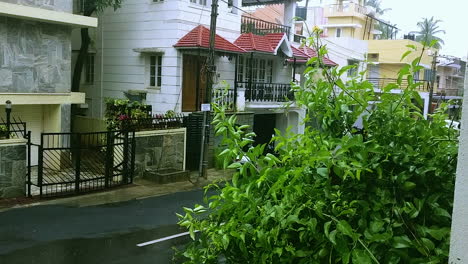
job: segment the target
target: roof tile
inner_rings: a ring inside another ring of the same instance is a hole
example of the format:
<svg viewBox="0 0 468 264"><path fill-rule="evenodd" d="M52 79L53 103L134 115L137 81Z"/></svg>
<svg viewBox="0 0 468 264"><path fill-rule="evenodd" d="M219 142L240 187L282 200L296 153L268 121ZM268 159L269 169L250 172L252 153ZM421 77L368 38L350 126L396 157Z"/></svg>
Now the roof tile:
<svg viewBox="0 0 468 264"><path fill-rule="evenodd" d="M209 49L210 30L202 25L199 25L193 29L180 39L173 47L180 48L204 48ZM215 50L220 51L238 53L244 53L247 52L237 45L230 42L224 38L216 34L215 39Z"/></svg>

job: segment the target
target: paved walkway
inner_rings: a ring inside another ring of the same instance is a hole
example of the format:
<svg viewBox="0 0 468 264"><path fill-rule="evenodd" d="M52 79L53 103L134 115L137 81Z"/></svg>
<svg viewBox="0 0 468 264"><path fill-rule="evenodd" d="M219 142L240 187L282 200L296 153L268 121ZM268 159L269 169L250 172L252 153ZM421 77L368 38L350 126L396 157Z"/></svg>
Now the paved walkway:
<svg viewBox="0 0 468 264"><path fill-rule="evenodd" d="M143 179L135 179L134 184L113 189L98 192L63 198L47 199L41 200L37 198L20 198L8 203L0 203L0 212L16 208L21 208L42 205L59 205L81 207L105 204L114 203L132 200L165 195L173 193L181 192L199 189L208 184L213 182L229 180L234 172L212 169L208 169L208 179L200 179L197 183L196 180L198 177L197 172L192 172L191 177L191 181L180 182L164 184L159 184ZM17 205L14 201L18 201Z"/></svg>

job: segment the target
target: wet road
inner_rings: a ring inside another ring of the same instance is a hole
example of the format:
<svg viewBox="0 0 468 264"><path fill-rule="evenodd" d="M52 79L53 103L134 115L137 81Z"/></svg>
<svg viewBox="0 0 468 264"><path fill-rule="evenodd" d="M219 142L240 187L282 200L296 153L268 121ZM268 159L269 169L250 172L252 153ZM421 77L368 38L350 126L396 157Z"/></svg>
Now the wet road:
<svg viewBox="0 0 468 264"><path fill-rule="evenodd" d="M106 205L86 207L40 206L21 209L16 209L0 213L0 264L73 264L84 263L88 264L97 263L101 264L110 263L122 264L127 263L135 264L144 263L172 263L173 246L181 247L189 240L187 236L144 247L137 247L136 244L186 231L178 228L176 212L182 213L182 206L192 207L195 203L202 203L202 190L184 192L163 196Z"/></svg>

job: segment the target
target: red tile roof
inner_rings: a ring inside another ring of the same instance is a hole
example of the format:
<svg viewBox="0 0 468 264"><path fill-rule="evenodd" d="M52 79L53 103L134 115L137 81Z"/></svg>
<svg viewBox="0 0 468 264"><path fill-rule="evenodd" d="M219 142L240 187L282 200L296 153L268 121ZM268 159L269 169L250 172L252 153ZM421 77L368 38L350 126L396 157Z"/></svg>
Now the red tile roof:
<svg viewBox="0 0 468 264"><path fill-rule="evenodd" d="M313 49L309 47L305 46L304 46L297 48L296 48L292 46L291 47L293 51L294 57L297 57L296 62L301 63L306 63L308 60L309 59L313 57L317 57L317 52ZM324 64L328 66L337 66L338 64L329 59L325 57L323 59ZM302 54L307 56L306 59L306 60L299 58L303 56L299 56L301 52ZM297 53L298 50L300 53ZM297 54L298 56L295 55ZM296 49L296 53L295 51Z"/></svg>
<svg viewBox="0 0 468 264"><path fill-rule="evenodd" d="M193 29L179 40L174 46L176 48L204 48L208 49L209 47L210 30L202 25L199 25ZM216 33L215 40L215 50L220 51L235 53L245 53L246 51L235 44L232 43L217 34Z"/></svg>
<svg viewBox="0 0 468 264"><path fill-rule="evenodd" d="M291 45L291 48L293 53L293 57L297 59L308 60L309 58L309 56L303 52Z"/></svg>
<svg viewBox="0 0 468 264"><path fill-rule="evenodd" d="M234 45L235 44L243 49L247 51L253 51L269 53L274 53L274 46L273 48L269 40L269 39L264 36L256 35L252 33L243 33L234 41Z"/></svg>

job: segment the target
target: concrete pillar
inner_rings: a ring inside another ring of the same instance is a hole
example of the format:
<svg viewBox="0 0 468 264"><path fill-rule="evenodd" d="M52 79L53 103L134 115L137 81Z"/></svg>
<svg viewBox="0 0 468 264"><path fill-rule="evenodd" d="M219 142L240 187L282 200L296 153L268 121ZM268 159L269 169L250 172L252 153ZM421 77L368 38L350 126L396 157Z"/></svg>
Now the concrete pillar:
<svg viewBox="0 0 468 264"><path fill-rule="evenodd" d="M468 69L465 74L464 101L463 103L461 124L462 126L460 137L459 152L455 188L454 206L453 208L452 219L451 238L449 263L456 264L468 263L468 181Z"/></svg>
<svg viewBox="0 0 468 264"><path fill-rule="evenodd" d="M294 22L293 18L295 17L296 5L296 1L294 0L288 0L284 2L284 25L288 26L292 29L290 31L289 40L291 41L293 40L295 28L294 25L295 20Z"/></svg>
<svg viewBox="0 0 468 264"><path fill-rule="evenodd" d="M241 112L245 111L245 89L240 89L242 88L238 89L237 94L236 110L239 112Z"/></svg>

